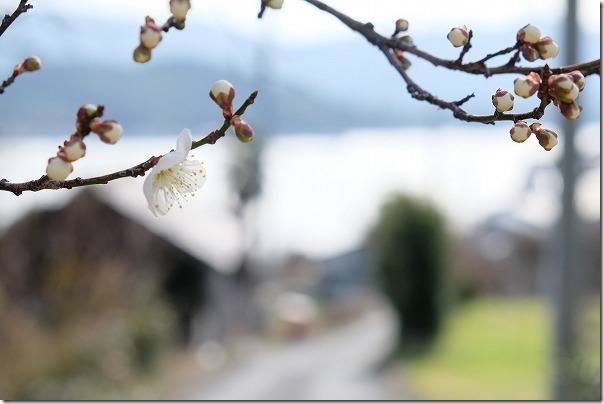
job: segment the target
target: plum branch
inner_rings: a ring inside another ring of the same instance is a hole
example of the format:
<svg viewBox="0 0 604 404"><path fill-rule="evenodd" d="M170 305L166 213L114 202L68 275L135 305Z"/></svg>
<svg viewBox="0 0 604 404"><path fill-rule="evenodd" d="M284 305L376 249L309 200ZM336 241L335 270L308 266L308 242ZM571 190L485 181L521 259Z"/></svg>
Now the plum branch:
<svg viewBox="0 0 604 404"><path fill-rule="evenodd" d="M33 5L27 4L28 0L20 0L19 4L15 11L10 15L6 14L3 18L0 24L0 37L9 27L21 14L26 13L29 9L33 8Z"/></svg>
<svg viewBox="0 0 604 404"><path fill-rule="evenodd" d="M0 191L8 191L18 196L25 191L30 191L35 192L46 189L70 189L78 187L103 184L122 178L144 176L146 172L155 166L162 155L158 156L153 156L141 163L129 168L104 175L83 179L79 177L71 180L61 181L51 180L46 174L37 179L21 183L13 183L5 179L0 179ZM234 126L230 120L226 119L221 127L202 138L194 142L191 148L194 149L206 144L213 144L220 138L224 136L229 127ZM235 112L234 116L243 115L249 105L253 104L258 92L254 91L245 101L239 109ZM102 115L103 111L102 106L99 106L100 112L97 109L90 119L92 120Z"/></svg>
<svg viewBox="0 0 604 404"><path fill-rule="evenodd" d="M471 74L483 75L487 77L499 74L519 74L528 75L536 72L543 81L542 86L548 86L545 82L550 76L570 73L578 71L585 77L594 74L600 75L600 59L589 62L555 68L550 68L547 64L540 67L521 67L517 66L523 42L518 40L515 45L493 53L489 54L474 62L463 63L462 59L471 47L470 40L472 36L472 30L467 35L467 39L457 60L448 60L440 58L419 49L411 43L398 39L395 35L388 37L377 34L372 23L362 23L356 20L318 0L303 0L319 9L335 17L352 30L360 34L370 43L378 48L386 57L407 85L407 90L412 98L432 104L444 109L450 110L455 118L465 121L493 124L497 121L517 121L527 119L539 119L545 114L545 109L552 101L557 102L547 91L540 92L541 100L538 106L531 111L517 114L506 114L497 110L491 115L473 115L459 107L473 96L468 96L459 101L445 101L440 99L414 82L407 72L410 63L400 55L404 52L412 54L436 66ZM492 67L487 66L486 62L495 57L507 54L515 51L511 59L503 65Z"/></svg>

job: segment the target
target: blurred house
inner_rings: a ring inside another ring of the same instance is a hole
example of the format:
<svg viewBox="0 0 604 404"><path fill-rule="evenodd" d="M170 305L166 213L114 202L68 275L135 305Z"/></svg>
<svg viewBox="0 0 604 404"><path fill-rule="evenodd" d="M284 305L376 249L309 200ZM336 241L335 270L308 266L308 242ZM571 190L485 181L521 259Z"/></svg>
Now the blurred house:
<svg viewBox="0 0 604 404"><path fill-rule="evenodd" d="M196 343L206 338L225 339L231 330L241 326L243 314L240 302L236 298L242 286L235 277L216 272L207 262L189 253L164 237L158 235L108 204L93 189L77 193L69 203L59 210L47 210L32 212L7 229L0 238L0 290L12 306L18 306L43 323L53 324L71 318L77 308L89 307L86 313L101 313L105 307L141 295L135 304L144 306L158 299L163 300L176 317L178 338L185 343Z"/></svg>

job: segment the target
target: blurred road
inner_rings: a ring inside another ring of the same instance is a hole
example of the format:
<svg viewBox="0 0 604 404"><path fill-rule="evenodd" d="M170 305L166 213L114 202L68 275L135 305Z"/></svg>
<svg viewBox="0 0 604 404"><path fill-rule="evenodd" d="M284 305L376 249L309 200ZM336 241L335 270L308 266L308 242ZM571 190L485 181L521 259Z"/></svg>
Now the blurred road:
<svg viewBox="0 0 604 404"><path fill-rule="evenodd" d="M391 371L381 365L394 345L396 333L395 323L391 312L384 308L379 308L363 314L358 318L346 324L319 335L264 348L252 357L214 375L185 394L185 399L198 400L381 400L409 399L396 375Z"/></svg>

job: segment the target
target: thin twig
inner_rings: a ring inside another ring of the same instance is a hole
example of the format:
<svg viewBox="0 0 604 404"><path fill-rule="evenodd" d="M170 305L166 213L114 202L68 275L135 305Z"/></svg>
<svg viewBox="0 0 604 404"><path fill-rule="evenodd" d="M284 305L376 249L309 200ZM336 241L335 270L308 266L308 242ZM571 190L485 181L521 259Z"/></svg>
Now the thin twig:
<svg viewBox="0 0 604 404"><path fill-rule="evenodd" d="M26 12L33 7L33 5L27 4L28 0L20 0L19 6L17 8L11 15L6 14L2 20L0 27L0 37L8 28L21 14Z"/></svg>
<svg viewBox="0 0 604 404"><path fill-rule="evenodd" d="M14 82L19 73L15 70L11 76L8 79L4 80L0 86L0 94L3 94L6 88Z"/></svg>
<svg viewBox="0 0 604 404"><path fill-rule="evenodd" d="M51 180L45 175L36 180L20 183L12 183L5 179L0 180L0 191L6 191L11 192L18 196L25 191L31 191L35 192L45 189L69 189L79 187L92 185L107 184L108 182L122 178L142 176L155 165L161 156L152 156L147 160L137 165L127 169L104 175L85 179L77 178L65 181L57 181ZM205 144L214 144L216 140L225 135L226 131L230 126L230 122L225 120L221 128L212 132L200 140L193 142L192 149L199 147ZM254 91L235 113L237 115L243 115L248 106L253 104L258 92Z"/></svg>

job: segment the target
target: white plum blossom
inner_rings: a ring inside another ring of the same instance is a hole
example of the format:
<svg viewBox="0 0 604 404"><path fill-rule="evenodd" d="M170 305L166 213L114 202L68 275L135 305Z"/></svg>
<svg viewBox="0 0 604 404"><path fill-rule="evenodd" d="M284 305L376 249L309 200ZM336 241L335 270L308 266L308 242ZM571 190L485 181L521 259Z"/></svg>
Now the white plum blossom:
<svg viewBox="0 0 604 404"><path fill-rule="evenodd" d="M145 196L148 202L148 207L155 216L166 215L176 201L181 207L181 198L186 200L185 195L196 191L202 187L206 180L206 173L202 162L187 158L192 146L192 136L189 129L185 129L178 135L176 149L159 158L152 170L145 180L143 190Z"/></svg>

